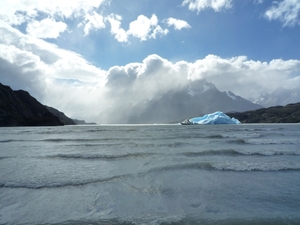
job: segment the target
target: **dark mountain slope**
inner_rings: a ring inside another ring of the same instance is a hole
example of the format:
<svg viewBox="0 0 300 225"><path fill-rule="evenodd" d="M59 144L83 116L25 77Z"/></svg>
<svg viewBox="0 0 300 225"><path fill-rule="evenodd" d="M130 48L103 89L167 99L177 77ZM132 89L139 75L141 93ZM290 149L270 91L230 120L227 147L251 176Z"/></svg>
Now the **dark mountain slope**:
<svg viewBox="0 0 300 225"><path fill-rule="evenodd" d="M40 103L27 92L22 90L14 91L8 86L2 85L0 82L0 126L54 126L63 125L59 118L48 111L46 107Z"/></svg>
<svg viewBox="0 0 300 225"><path fill-rule="evenodd" d="M227 113L228 116L233 117L239 120L240 122L245 123L300 123L300 103L294 103L296 104L291 104L284 106L279 106L267 108L264 108L256 110L251 111L231 113Z"/></svg>
<svg viewBox="0 0 300 225"><path fill-rule="evenodd" d="M53 115L57 116L64 125L76 125L75 121L72 119L68 117L62 112L52 107L48 106L46 106L47 110L53 114Z"/></svg>

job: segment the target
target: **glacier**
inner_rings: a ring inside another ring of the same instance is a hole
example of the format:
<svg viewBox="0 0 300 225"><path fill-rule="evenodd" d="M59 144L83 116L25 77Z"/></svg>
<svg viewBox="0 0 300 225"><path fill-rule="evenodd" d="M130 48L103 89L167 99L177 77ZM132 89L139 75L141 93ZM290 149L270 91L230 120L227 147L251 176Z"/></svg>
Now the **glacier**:
<svg viewBox="0 0 300 225"><path fill-rule="evenodd" d="M185 120L186 121L181 122L182 125L188 125L207 124L240 124L242 123L238 120L234 118L231 118L223 112L218 111L210 114L207 114L201 117L197 117Z"/></svg>

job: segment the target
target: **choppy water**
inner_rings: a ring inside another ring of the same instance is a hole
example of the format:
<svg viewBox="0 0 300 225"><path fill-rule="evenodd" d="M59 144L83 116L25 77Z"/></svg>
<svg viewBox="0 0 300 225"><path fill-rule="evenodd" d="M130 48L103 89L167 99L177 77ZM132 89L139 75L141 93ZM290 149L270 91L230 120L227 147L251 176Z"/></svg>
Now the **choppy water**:
<svg viewBox="0 0 300 225"><path fill-rule="evenodd" d="M0 128L0 224L155 224L300 224L300 124L288 125L276 125L243 125L181 126L177 125L127 126L81 126Z"/></svg>

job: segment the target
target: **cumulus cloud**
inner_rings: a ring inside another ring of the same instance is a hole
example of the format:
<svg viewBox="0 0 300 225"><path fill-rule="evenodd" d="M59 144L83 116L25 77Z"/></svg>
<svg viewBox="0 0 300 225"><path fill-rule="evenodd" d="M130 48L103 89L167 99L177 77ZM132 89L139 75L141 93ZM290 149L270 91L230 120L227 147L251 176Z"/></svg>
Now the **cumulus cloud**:
<svg viewBox="0 0 300 225"><path fill-rule="evenodd" d="M270 92L280 87L290 88L300 88L300 83L295 83L295 81L300 79L299 73L300 71L300 60L289 60L285 61L280 59L273 60L269 62L264 62L249 60L244 56L233 57L226 59L213 55L209 55L192 63L184 61L173 63L156 55L150 55L141 63L129 64L125 66L111 68L108 72L108 79L107 86L117 91L122 87L130 94L130 99L134 99L133 95L137 98L144 98L146 96L151 98L160 93L178 89L184 85L189 81L204 79L213 83L222 91L226 91L230 90L243 97L251 100L255 100L259 97L261 93Z"/></svg>
<svg viewBox="0 0 300 225"><path fill-rule="evenodd" d="M69 115L79 115L84 116L96 111L99 112L101 99L99 97L102 91L106 81L106 72L90 64L79 55L71 51L64 50L57 47L57 46L24 34L0 21L0 34L2 38L0 40L0 81L4 84L11 86L14 89L24 89L30 92L36 98L43 103L50 105L64 111Z"/></svg>
<svg viewBox="0 0 300 225"><path fill-rule="evenodd" d="M118 42L129 43L129 38L137 38L142 41L145 41L151 39L155 39L160 36L164 36L168 34L169 30L161 26L156 15L154 14L150 17L143 15L139 15L136 20L130 22L127 29L122 28L122 16L112 13L106 16L103 12L105 8L99 8L102 6L109 5L110 0L74 0L71 5L69 2L59 0L47 1L32 0L28 1L22 0L17 2L8 0L1 1L0 14L0 19L8 24L16 27L21 25L26 28L26 33L34 37L45 39L50 38L55 39L59 37L63 32L67 30L71 33L74 26L74 22L77 23L77 28L83 29L84 36L88 36L92 30L93 31L105 28L110 23L110 32ZM188 24L184 24L184 21L176 20L172 18L170 22L177 30L188 26Z"/></svg>
<svg viewBox="0 0 300 225"><path fill-rule="evenodd" d="M191 28L191 27L186 21L178 19L173 18L169 18L163 21L166 23L167 23L168 26L174 26L175 31L176 30L180 30L184 28L189 29L187 28Z"/></svg>
<svg viewBox="0 0 300 225"><path fill-rule="evenodd" d="M0 10L0 20L1 20L11 25L17 26L23 24L23 26L27 26L26 30L28 34L38 38L56 38L67 29L67 25L64 21L71 19L71 20L76 19L80 24L84 24L84 31L86 35L93 29L100 29L104 27L103 18L95 11L108 0L74 0L71 5L70 2L58 0L46 1L33 0L27 1L23 0L19 1L2 0Z"/></svg>
<svg viewBox="0 0 300 225"><path fill-rule="evenodd" d="M94 12L91 14L87 14L84 21L84 30L85 36L89 35L90 31L92 30L96 30L101 29L106 27L105 25L103 16L98 14L99 13Z"/></svg>
<svg viewBox="0 0 300 225"><path fill-rule="evenodd" d="M98 7L106 1L104 0L73 0L71 5L68 1L55 0L49 1L32 0L28 1L23 0L19 1L3 0L1 2L0 14L0 18L6 22L12 25L18 25L30 19L38 17L40 12L51 18L59 17L60 18L81 17L92 11Z"/></svg>
<svg viewBox="0 0 300 225"><path fill-rule="evenodd" d="M224 59L214 55L209 55L203 59L198 60L189 67L189 73L188 75L189 79L199 79L204 78L214 83L222 91L230 90L243 97L250 100L254 100L258 98L261 93L270 92L280 87L291 88L298 88L300 87L299 83L293 84L295 79L299 79L300 65L300 60L289 60L285 61L280 59L273 60L269 62L264 62L249 60L244 56L233 57L228 59Z"/></svg>
<svg viewBox="0 0 300 225"><path fill-rule="evenodd" d="M121 27L121 23L122 17L119 15L116 15L112 14L105 19L110 22L111 26L111 32L119 42L128 42L129 38L130 37L134 37L140 39L141 41L145 41L149 39L154 39L159 35L164 36L162 35L166 35L169 31L166 29L162 29L160 25L158 25L158 20L156 15L154 14L149 18L143 15L139 15L136 20L132 21L129 25L129 29L126 31L122 28Z"/></svg>
<svg viewBox="0 0 300 225"><path fill-rule="evenodd" d="M147 16L141 15L136 19L137 20L131 22L129 26L128 35L133 35L131 36L136 37L143 41L147 40L149 37L152 30L152 28L154 28L157 26L158 22L156 15L152 15L152 17L150 18L145 17Z"/></svg>
<svg viewBox="0 0 300 225"><path fill-rule="evenodd" d="M300 25L300 1L294 0L284 0L280 2L274 2L273 6L270 8L265 12L265 17L269 20L278 20L282 22L284 27L285 26L291 26Z"/></svg>
<svg viewBox="0 0 300 225"><path fill-rule="evenodd" d="M121 23L122 17L120 15L116 15L112 14L105 19L108 20L111 26L111 34L113 34L118 42L128 42L128 36L126 32L122 27L121 29Z"/></svg>
<svg viewBox="0 0 300 225"><path fill-rule="evenodd" d="M138 102L147 99L151 99L160 94L167 92L168 91L178 89L187 83L187 76L185 65L180 62L173 63L157 55L150 55L140 63L131 63L127 65L123 66L115 66L108 70L107 77L107 82L106 87L110 89L113 93L119 92L123 93L119 96L125 96L132 101Z"/></svg>
<svg viewBox="0 0 300 225"><path fill-rule="evenodd" d="M224 9L228 9L232 7L232 0L184 0L182 4L183 6L188 5L188 7L190 10L199 12L204 10L210 8L217 12L218 12Z"/></svg>
<svg viewBox="0 0 300 225"><path fill-rule="evenodd" d="M49 38L54 38L56 39L60 34L60 33L65 31L67 27L67 26L64 22L58 21L60 22L56 22L54 19L49 18L39 21L34 21L28 24L27 28L26 29L27 33L32 36L38 38L44 38L42 39Z"/></svg>

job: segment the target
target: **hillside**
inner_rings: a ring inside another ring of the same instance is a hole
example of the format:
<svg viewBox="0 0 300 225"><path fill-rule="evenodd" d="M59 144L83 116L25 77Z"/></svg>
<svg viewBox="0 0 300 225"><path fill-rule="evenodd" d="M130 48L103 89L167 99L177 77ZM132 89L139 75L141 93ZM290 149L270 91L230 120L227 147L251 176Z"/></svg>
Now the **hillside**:
<svg viewBox="0 0 300 225"><path fill-rule="evenodd" d="M299 103L291 104L284 106L279 106L266 108L262 108L257 110L243 112L227 113L228 116L233 117L237 119L241 122L244 123L300 123L300 101Z"/></svg>
<svg viewBox="0 0 300 225"><path fill-rule="evenodd" d="M59 118L54 115L48 111L46 107L40 103L27 92L22 90L14 91L8 86L2 85L0 82L0 126L56 126L63 125Z"/></svg>
<svg viewBox="0 0 300 225"><path fill-rule="evenodd" d="M14 91L8 86L2 85L0 82L0 126L6 126L4 127L15 126L53 126L72 125L76 124L71 119L67 117L61 112L53 108L45 106L39 102L34 98L27 92L22 90Z"/></svg>
<svg viewBox="0 0 300 225"><path fill-rule="evenodd" d="M68 117L62 112L52 107L46 106L47 110L53 114L53 115L57 116L64 125L76 125L75 121L72 119Z"/></svg>

